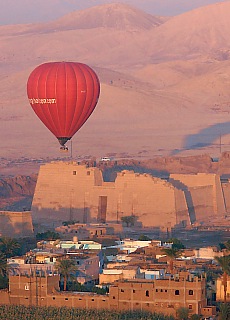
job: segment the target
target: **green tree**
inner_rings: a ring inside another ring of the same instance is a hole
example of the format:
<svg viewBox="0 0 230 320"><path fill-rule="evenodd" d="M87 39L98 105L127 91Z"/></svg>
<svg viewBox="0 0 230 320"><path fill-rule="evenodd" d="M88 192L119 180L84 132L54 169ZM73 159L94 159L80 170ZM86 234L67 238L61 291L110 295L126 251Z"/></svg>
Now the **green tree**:
<svg viewBox="0 0 230 320"><path fill-rule="evenodd" d="M221 268L223 273L223 277L224 295L224 301L226 304L227 290L227 279L229 274L230 276L230 255L226 255L228 256L216 257L215 258L216 262L217 261Z"/></svg>
<svg viewBox="0 0 230 320"><path fill-rule="evenodd" d="M163 249L163 252L169 257L170 261L169 260L170 273L173 274L174 264L174 260L179 257L181 256L182 252L180 249L175 248L171 247L173 248L167 248Z"/></svg>
<svg viewBox="0 0 230 320"><path fill-rule="evenodd" d="M167 243L172 243L172 248L179 249L185 249L185 247L181 241L179 239L175 238L171 238L167 240Z"/></svg>
<svg viewBox="0 0 230 320"><path fill-rule="evenodd" d="M8 287L8 283L7 268L7 262L6 255L0 251L0 289L4 289Z"/></svg>
<svg viewBox="0 0 230 320"><path fill-rule="evenodd" d="M177 316L178 320L188 320L189 316L189 309L184 307L181 307L177 309Z"/></svg>
<svg viewBox="0 0 230 320"><path fill-rule="evenodd" d="M207 269L206 272L206 280L207 282L211 282L217 280L218 277L220 276L221 272L222 271L218 270Z"/></svg>
<svg viewBox="0 0 230 320"><path fill-rule="evenodd" d="M14 239L6 237L4 237L0 239L0 250L5 254L6 258L12 257L13 255L17 254L18 251L20 247L19 243Z"/></svg>
<svg viewBox="0 0 230 320"><path fill-rule="evenodd" d="M226 249L226 248L225 244L221 242L220 244L219 242L219 246L220 250Z"/></svg>
<svg viewBox="0 0 230 320"><path fill-rule="evenodd" d="M38 240L55 240L60 239L60 237L59 233L57 233L53 231L48 230L48 231L41 233L37 233L36 238Z"/></svg>
<svg viewBox="0 0 230 320"><path fill-rule="evenodd" d="M76 273L77 269L78 269L73 259L59 259L56 263L56 267L61 277L64 281L64 291L66 291L67 287L67 282L69 278L73 278L73 274Z"/></svg>
<svg viewBox="0 0 230 320"><path fill-rule="evenodd" d="M64 226L73 225L77 223L75 220L69 220L67 221L63 221L62 224Z"/></svg>
<svg viewBox="0 0 230 320"><path fill-rule="evenodd" d="M230 251L230 240L229 240L225 242L224 243L225 249L228 251Z"/></svg>
<svg viewBox="0 0 230 320"><path fill-rule="evenodd" d="M1 251L0 254L0 275L3 277L5 277L7 273L7 262L5 254L4 255Z"/></svg>
<svg viewBox="0 0 230 320"><path fill-rule="evenodd" d="M201 319L201 315L197 314L193 314L190 316L190 320L200 320Z"/></svg>
<svg viewBox="0 0 230 320"><path fill-rule="evenodd" d="M152 239L147 236L143 234L141 234L138 239L140 241L148 241Z"/></svg>
<svg viewBox="0 0 230 320"><path fill-rule="evenodd" d="M219 319L222 320L229 320L230 318L230 305L227 303L222 303L220 304L220 308Z"/></svg>
<svg viewBox="0 0 230 320"><path fill-rule="evenodd" d="M125 223L126 223L126 225L127 227L132 226L134 225L136 218L136 216L132 215L130 216L125 216L121 217L121 221Z"/></svg>

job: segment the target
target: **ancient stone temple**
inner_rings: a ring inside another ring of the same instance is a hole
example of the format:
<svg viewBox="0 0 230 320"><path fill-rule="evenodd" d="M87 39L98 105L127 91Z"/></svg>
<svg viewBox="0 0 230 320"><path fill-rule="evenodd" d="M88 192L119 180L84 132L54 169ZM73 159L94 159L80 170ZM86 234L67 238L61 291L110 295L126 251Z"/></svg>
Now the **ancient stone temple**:
<svg viewBox="0 0 230 320"><path fill-rule="evenodd" d="M184 191L189 212L190 218L192 223L196 221L205 221L210 218L224 218L226 214L226 200L227 192L223 193L223 186L227 184L221 183L220 176L216 174L206 173L200 173L196 174L171 174L169 180L174 186Z"/></svg>
<svg viewBox="0 0 230 320"><path fill-rule="evenodd" d="M184 191L176 187L171 183L159 178L152 177L151 175L135 173L131 171L123 171L118 174L114 182L104 182L102 173L98 168L79 165L74 162L54 162L41 166L39 173L32 205L32 215L34 225L45 225L54 227L61 224L62 221L74 220L81 223L98 222L120 222L122 217L132 215L136 217L137 223L145 227L160 227L169 228L181 224L191 224Z"/></svg>

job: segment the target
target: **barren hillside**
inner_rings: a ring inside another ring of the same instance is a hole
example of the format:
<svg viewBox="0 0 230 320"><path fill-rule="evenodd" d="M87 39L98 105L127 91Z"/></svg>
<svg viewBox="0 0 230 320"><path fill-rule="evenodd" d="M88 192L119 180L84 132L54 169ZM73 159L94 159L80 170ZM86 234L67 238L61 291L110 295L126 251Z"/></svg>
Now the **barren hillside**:
<svg viewBox="0 0 230 320"><path fill-rule="evenodd" d="M154 32L152 30L150 36L152 40L147 50L147 54L151 56L153 60L160 60L191 59L205 55L213 58L217 60L228 60L230 56L230 52L229 48L230 42L230 35L228 31L230 24L230 1L218 3L200 8L180 15L172 18Z"/></svg>
<svg viewBox="0 0 230 320"><path fill-rule="evenodd" d="M147 30L152 28L161 24L165 20L146 13L140 10L125 4L119 3L113 3L94 7L84 10L72 12L63 17L45 25L45 29L50 31L65 30L85 29L102 28L112 28L122 30L128 30L132 31Z"/></svg>
<svg viewBox="0 0 230 320"><path fill-rule="evenodd" d="M15 210L19 211L25 209L27 210L30 209L36 183L37 177L35 174L30 176L18 176L11 178L0 179L0 210Z"/></svg>

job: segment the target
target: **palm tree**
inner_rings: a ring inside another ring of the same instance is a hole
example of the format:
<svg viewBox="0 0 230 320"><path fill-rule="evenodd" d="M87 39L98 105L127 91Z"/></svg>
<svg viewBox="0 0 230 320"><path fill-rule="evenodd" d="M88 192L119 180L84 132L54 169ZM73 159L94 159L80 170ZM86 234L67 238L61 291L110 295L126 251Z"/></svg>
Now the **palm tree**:
<svg viewBox="0 0 230 320"><path fill-rule="evenodd" d="M215 257L216 262L217 261L221 268L223 272L223 276L224 294L224 301L226 304L227 290L227 279L229 274L230 276L230 255L226 256L218 257Z"/></svg>
<svg viewBox="0 0 230 320"><path fill-rule="evenodd" d="M174 262L175 259L181 256L182 252L180 249L176 248L172 248L174 247L170 248L166 248L162 251L169 257L170 261L169 262L170 269L170 273L173 274Z"/></svg>
<svg viewBox="0 0 230 320"><path fill-rule="evenodd" d="M227 251L230 251L230 240L229 240L225 242L224 243L224 247L226 248L223 248Z"/></svg>
<svg viewBox="0 0 230 320"><path fill-rule="evenodd" d="M222 320L228 320L230 316L230 305L226 303L222 304L224 303L220 304L220 308L219 319Z"/></svg>
<svg viewBox="0 0 230 320"><path fill-rule="evenodd" d="M7 261L6 256L0 251L0 289L4 289L8 287L8 281L7 272L8 274Z"/></svg>
<svg viewBox="0 0 230 320"><path fill-rule="evenodd" d="M126 223L126 225L127 227L132 226L134 225L136 218L136 216L132 215L130 216L125 216L121 217L121 221L125 223Z"/></svg>
<svg viewBox="0 0 230 320"><path fill-rule="evenodd" d="M64 291L66 291L67 287L67 281L69 277L73 276L73 272L74 274L77 270L77 266L75 264L74 260L70 259L61 259L56 262L56 267L59 273L64 280Z"/></svg>
<svg viewBox="0 0 230 320"><path fill-rule="evenodd" d="M14 239L6 237L4 237L0 239L0 247L1 251L5 254L6 258L8 258L12 256L16 253L17 249L18 249L20 248L20 244Z"/></svg>
<svg viewBox="0 0 230 320"><path fill-rule="evenodd" d="M172 248L183 249L185 249L185 246L184 245L179 239L175 238L171 238L167 240L167 243L172 243Z"/></svg>
<svg viewBox="0 0 230 320"><path fill-rule="evenodd" d="M198 314L193 314L190 316L190 320L200 320L202 316Z"/></svg>
<svg viewBox="0 0 230 320"><path fill-rule="evenodd" d="M0 275L3 277L5 277L7 273L7 262L6 257L1 251L0 253Z"/></svg>
<svg viewBox="0 0 230 320"><path fill-rule="evenodd" d="M179 309L178 307L176 314L177 312L177 318L180 320L188 320L189 314L189 309L184 307L180 307Z"/></svg>

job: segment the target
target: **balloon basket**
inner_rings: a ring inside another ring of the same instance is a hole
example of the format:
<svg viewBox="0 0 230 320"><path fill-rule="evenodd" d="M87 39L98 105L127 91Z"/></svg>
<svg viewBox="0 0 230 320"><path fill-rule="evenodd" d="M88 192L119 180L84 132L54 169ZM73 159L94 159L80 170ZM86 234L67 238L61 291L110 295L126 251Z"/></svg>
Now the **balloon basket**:
<svg viewBox="0 0 230 320"><path fill-rule="evenodd" d="M68 153L68 148L69 147L64 146L60 147L60 152Z"/></svg>

